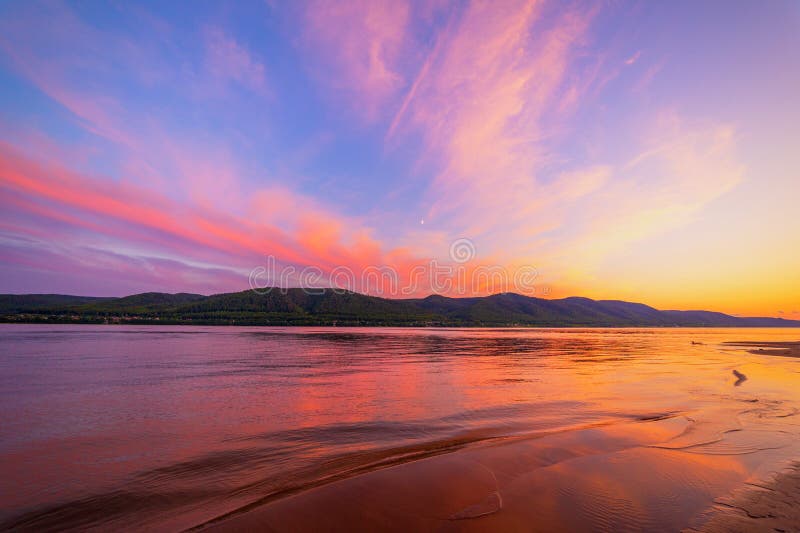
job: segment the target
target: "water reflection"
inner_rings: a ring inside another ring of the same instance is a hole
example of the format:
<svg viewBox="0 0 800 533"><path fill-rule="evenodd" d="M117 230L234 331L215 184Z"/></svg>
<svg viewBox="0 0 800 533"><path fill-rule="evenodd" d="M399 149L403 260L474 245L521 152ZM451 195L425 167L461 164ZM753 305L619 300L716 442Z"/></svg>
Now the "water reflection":
<svg viewBox="0 0 800 533"><path fill-rule="evenodd" d="M511 527L533 517L523 509L534 495L542 525L645 527L670 509L669 523L683 528L716 497L747 478L771 470L798 453L798 360L750 352L752 345L731 346L723 342L797 340L794 330L644 330L390 329L1 326L0 335L0 454L4 480L0 482L0 517L5 526L185 528L244 507L263 507L259 520L285 519L286 496L325 483L318 509L339 506L344 520L347 493L372 501L375 526L393 516L391 491L402 479L427 480L427 488L405 503L404 524L440 528L456 515L459 528ZM458 492L430 479L435 473L465 480ZM624 511L630 522L615 522L611 517ZM749 378L738 383L734 370Z"/></svg>

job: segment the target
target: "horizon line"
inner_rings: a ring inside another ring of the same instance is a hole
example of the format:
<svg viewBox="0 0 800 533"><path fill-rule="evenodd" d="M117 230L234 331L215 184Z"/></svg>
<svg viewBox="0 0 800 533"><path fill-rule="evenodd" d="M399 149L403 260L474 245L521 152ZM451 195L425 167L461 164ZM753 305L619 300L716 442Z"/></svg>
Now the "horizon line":
<svg viewBox="0 0 800 533"><path fill-rule="evenodd" d="M207 298L215 296L248 292L259 294L269 293L275 290L281 292L292 290L300 290L312 295L321 291L332 291L340 294L349 293L374 298L396 301L423 300L436 296L453 300L489 298L504 295L513 295L525 298L550 301L560 301L572 299L581 299L596 302L619 302L646 306L660 312L695 312L714 313L735 318L750 319L757 319L766 318L791 322L800 322L800 320L776 316L752 316L738 315L705 309L660 309L642 302L608 298L597 299L584 296L575 295L557 298L550 298L538 296L533 296L511 291L506 291L482 295L462 296L448 296L434 292L422 297L405 297L395 298L332 287L283 287L275 286L261 289L245 289L240 291L222 292L207 294L187 292L178 292L146 291L133 293L120 296L98 296L58 293L0 293L0 297L7 296L65 296L83 298L110 299L118 299L147 294L158 294L175 295L184 294L200 296Z"/></svg>

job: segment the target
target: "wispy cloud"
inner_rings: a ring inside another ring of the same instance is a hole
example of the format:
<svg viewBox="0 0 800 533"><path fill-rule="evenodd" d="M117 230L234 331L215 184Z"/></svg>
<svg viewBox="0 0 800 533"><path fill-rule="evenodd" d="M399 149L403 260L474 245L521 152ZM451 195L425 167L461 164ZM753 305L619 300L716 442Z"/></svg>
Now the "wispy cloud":
<svg viewBox="0 0 800 533"><path fill-rule="evenodd" d="M613 297L631 275L624 258L652 256L659 238L672 233L695 242L687 227L705 216L723 233L730 213L755 209L772 236L788 232L768 206L780 204L785 211L796 185L792 144L798 124L790 93L797 77L790 65L796 36L782 35L782 47L754 38L747 53L775 59L741 66L726 63L734 38L711 42L699 36L694 44L651 34L670 7L650 3L619 18L615 5L513 0L498 2L333 1L311 0L293 4L199 7L191 15L118 4L105 6L35 1L0 5L0 75L9 80L0 114L0 234L9 276L23 276L24 268L43 273L59 256L77 285L80 267L98 279L125 270L125 261L149 274L125 274L155 287L158 275L199 285L220 279L219 289L241 288L245 271L271 252L285 263L333 268L389 263L405 275L420 258L446 257L450 241L465 236L476 242L479 262L534 265L554 290ZM725 265L709 251L687 262L686 271L723 270ZM751 231L745 250L766 250L764 232ZM669 266L648 265L654 276L667 277ZM764 34L741 21L737 27L751 37ZM798 265L796 254L780 252L787 265ZM763 73L751 86L743 70ZM773 237L770 250L781 248L781 238ZM781 10L763 11L777 21ZM640 272L638 288L650 282ZM788 298L783 310L797 308Z"/></svg>
<svg viewBox="0 0 800 533"><path fill-rule="evenodd" d="M403 119L423 133L427 146L426 154L440 169L428 192L429 209L425 219L456 232L477 236L493 231L514 232L541 201L536 173L548 159L542 147L549 135L545 125L551 110L558 105L571 54L582 38L590 17L573 11L561 15L551 28L533 28L543 15L534 2L508 2L501 7L485 4L472 4L463 14L459 23L447 37L426 78L421 81Z"/></svg>
<svg viewBox="0 0 800 533"><path fill-rule="evenodd" d="M637 51L632 55L625 60L625 64L629 66L632 65L638 61L641 56L642 52L641 51Z"/></svg>
<svg viewBox="0 0 800 533"><path fill-rule="evenodd" d="M387 101L396 96L406 82L405 74L401 67L406 56L414 53L414 45L409 28L411 5L405 0L392 1L388 0L339 2L328 0L312 0L305 5L303 40L315 59L309 62L313 70L312 74L326 88L343 94L346 103L368 119L375 119L379 114L384 113Z"/></svg>
<svg viewBox="0 0 800 533"><path fill-rule="evenodd" d="M264 65L253 57L252 53L221 29L214 27L210 27L204 32L207 67L212 76L224 82L229 81L235 82L254 91L263 92L267 91L267 83Z"/></svg>
<svg viewBox="0 0 800 533"><path fill-rule="evenodd" d="M56 223L64 243L71 242L77 255L85 245L102 249L104 244L110 245L107 251L126 249L140 250L137 255L179 255L186 260L213 265L226 265L245 273L239 280L239 289L246 283L246 271L262 263L266 254L274 255L284 263L316 266L326 271L343 264L356 269L372 264L385 264L389 255L397 255L399 251L386 250L363 231L350 231L358 225L324 209L313 200L303 198L288 190L265 190L255 194L250 208L234 215L223 205L220 209L183 202L179 203L163 195L132 185L83 176L52 164L41 164L23 156L7 144L0 144L0 188L6 208L2 220L6 227L13 227L14 221L27 220L22 229L32 240L54 235L46 229Z"/></svg>
<svg viewBox="0 0 800 533"><path fill-rule="evenodd" d="M448 239L467 234L476 240L483 256L502 262L526 261L539 266L552 283L589 287L593 271L610 255L633 242L686 223L690 216L740 182L744 172L735 154L735 137L730 126L715 124L694 125L672 113L663 113L655 123L643 123L629 150L631 160L614 157L584 165L564 161L558 152L563 132L574 131L573 115L591 102L608 79L595 70L600 61L585 61L585 48L591 41L592 12L562 10L554 15L533 2L506 2L502 6L471 3L452 30L440 37L389 131L423 135L426 142L424 157L438 171L426 194L425 226L407 234L408 242L427 242L439 250ZM626 62L632 65L641 55L637 53Z"/></svg>

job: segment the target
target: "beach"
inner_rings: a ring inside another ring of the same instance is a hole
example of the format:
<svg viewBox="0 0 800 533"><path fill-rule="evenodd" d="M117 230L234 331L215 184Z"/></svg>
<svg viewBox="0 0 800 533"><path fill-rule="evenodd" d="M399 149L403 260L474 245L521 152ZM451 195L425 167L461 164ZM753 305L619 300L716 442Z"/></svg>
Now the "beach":
<svg viewBox="0 0 800 533"><path fill-rule="evenodd" d="M758 355L770 355L788 357L800 357L800 342L765 342L752 341L748 342L732 342L725 344L728 346L746 348L750 353Z"/></svg>
<svg viewBox="0 0 800 533"><path fill-rule="evenodd" d="M739 487L730 497L717 498L701 516L699 526L683 528L680 513L676 516L669 507L658 515L644 520L637 512L641 503L650 496L649 481L635 480L638 496L613 502L592 501L591 495L555 505L551 492L559 493L562 488L551 476L544 475L537 484L529 479L508 492L505 499L498 489L497 473L465 456L462 461L441 461L435 465L423 464L407 472L389 472L296 497L246 513L228 518L197 529L216 531L351 531L356 523L363 530L472 531L623 531L654 530L714 533L787 532L800 530L800 464L796 463L764 484L752 482L732 484ZM697 508L709 504L709 493L690 491L672 503ZM460 509L447 516L446 509ZM660 481L665 479L661 473L654 476Z"/></svg>
<svg viewBox="0 0 800 533"><path fill-rule="evenodd" d="M200 530L221 531L347 531L356 530L417 531L700 531L708 532L797 531L800 526L800 465L794 464L789 470L761 483L752 480L745 469L721 455L710 461L708 456L680 456L661 450L656 443L680 427L681 423L672 417L651 421L643 421L609 431L582 430L568 435L549 435L529 440L451 454L374 472L314 489L206 524ZM591 449L579 445L591 441Z"/></svg>
<svg viewBox="0 0 800 533"><path fill-rule="evenodd" d="M800 530L800 463L796 463L764 483L748 483L730 497L718 500L709 520L698 531L712 533L735 532L788 532Z"/></svg>
<svg viewBox="0 0 800 533"><path fill-rule="evenodd" d="M340 481L219 518L197 529L216 531L347 531L353 529L403 531L692 531L715 532L799 531L800 525L800 463L792 463L782 471L763 480L731 457L738 455L735 445L711 449L724 441L724 434L741 431L741 427L710 431L695 419L678 413L655 414L627 424L527 435L491 442ZM727 342L758 355L796 356L799 342ZM782 419L797 415L796 410L775 414ZM757 416L770 416L759 409Z"/></svg>
<svg viewBox="0 0 800 533"><path fill-rule="evenodd" d="M399 531L635 531L726 530L743 520L745 531L767 524L792 524L797 477L786 477L800 457L800 359L772 354L797 341L795 329L608 328L602 329L269 328L140 326L4 325L0 337L0 373L5 399L0 406L0 454L5 474L0 483L0 530L123 529L133 531L225 530L328 531L378 530Z"/></svg>

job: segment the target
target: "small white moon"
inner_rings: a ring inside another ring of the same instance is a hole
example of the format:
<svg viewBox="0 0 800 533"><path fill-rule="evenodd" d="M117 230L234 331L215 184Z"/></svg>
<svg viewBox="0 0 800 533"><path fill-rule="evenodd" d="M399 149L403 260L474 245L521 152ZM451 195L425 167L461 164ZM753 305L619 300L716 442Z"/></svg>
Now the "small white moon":
<svg viewBox="0 0 800 533"><path fill-rule="evenodd" d="M421 225L424 224L424 219L421 219L420 222Z"/></svg>

